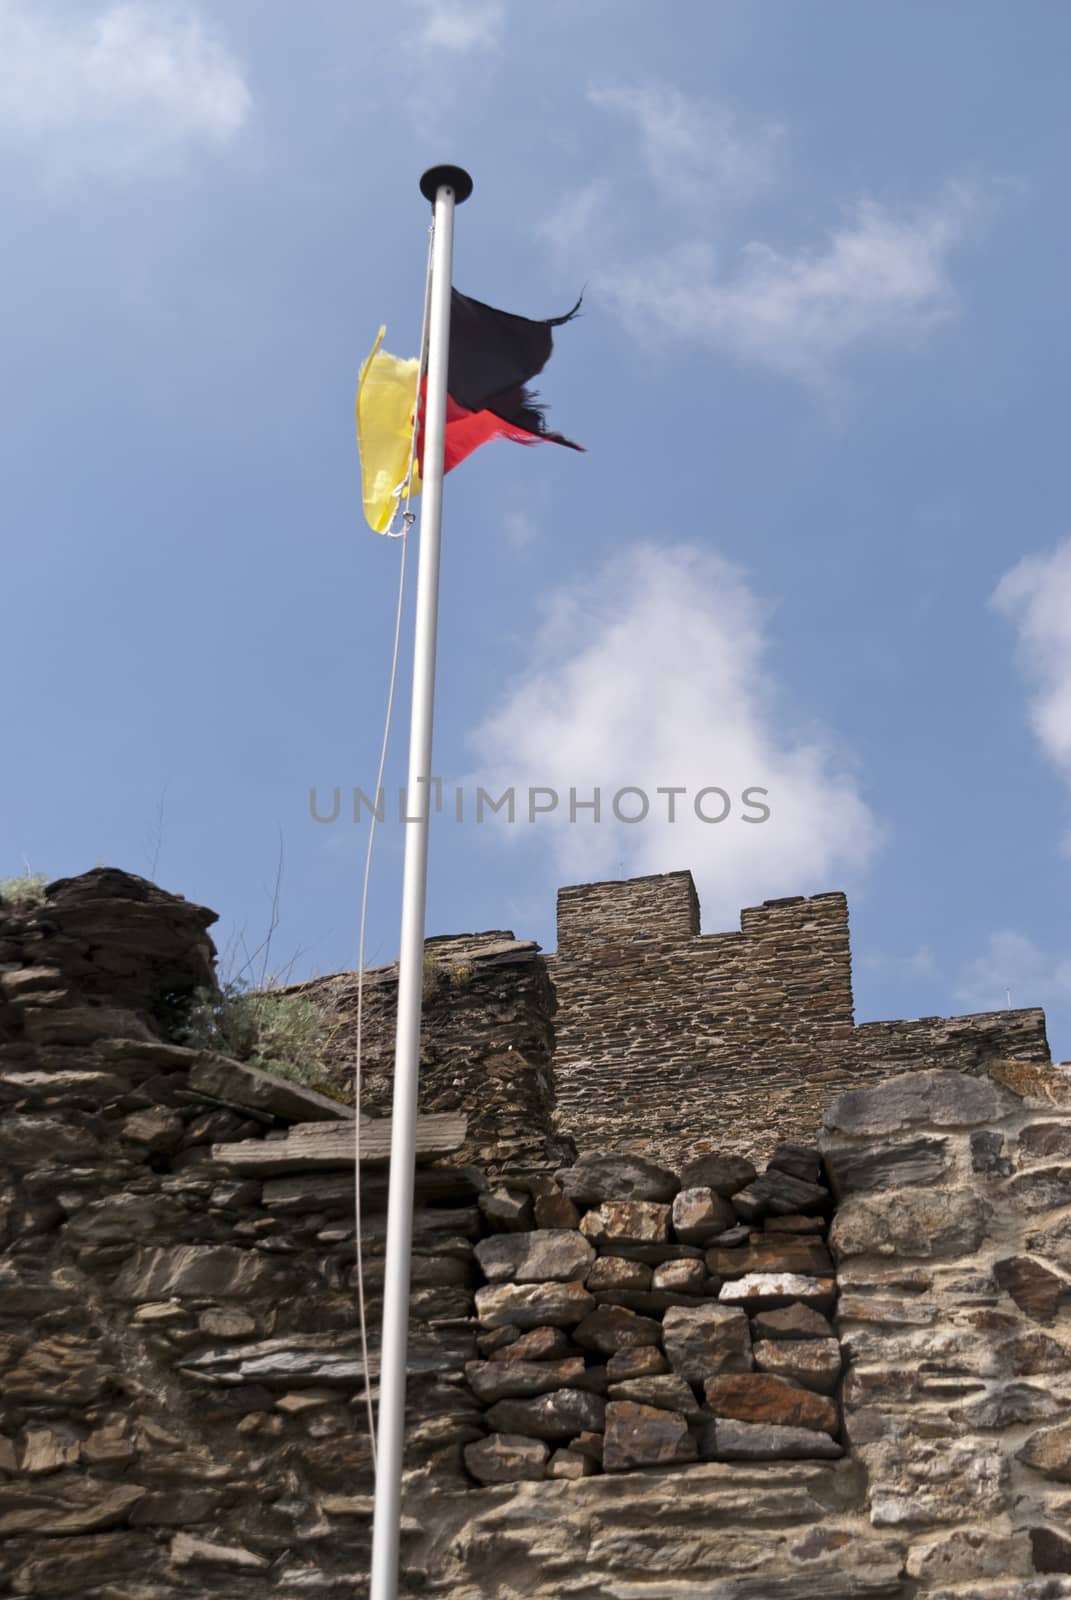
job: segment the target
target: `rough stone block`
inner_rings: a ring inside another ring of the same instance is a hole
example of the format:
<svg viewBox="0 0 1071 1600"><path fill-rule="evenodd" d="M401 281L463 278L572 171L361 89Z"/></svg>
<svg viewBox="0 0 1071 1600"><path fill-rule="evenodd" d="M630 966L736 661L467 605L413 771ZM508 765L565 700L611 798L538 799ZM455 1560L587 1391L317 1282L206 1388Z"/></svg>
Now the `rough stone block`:
<svg viewBox="0 0 1071 1600"><path fill-rule="evenodd" d="M719 1302L726 1305L744 1307L751 1313L783 1306L796 1302L814 1310L825 1312L831 1310L836 1297L836 1281L832 1278L815 1278L789 1273L752 1273L745 1277L724 1284L719 1292Z"/></svg>
<svg viewBox="0 0 1071 1600"><path fill-rule="evenodd" d="M585 1375L583 1357L572 1357L560 1361L540 1362L475 1362L466 1364L465 1374L474 1395L483 1403L491 1404L505 1398L530 1398L575 1384Z"/></svg>
<svg viewBox="0 0 1071 1600"><path fill-rule="evenodd" d="M626 1307L610 1306L599 1306L581 1321L575 1329L574 1336L578 1344L606 1355L640 1346L657 1346L662 1334L662 1327L656 1320L642 1316Z"/></svg>
<svg viewBox="0 0 1071 1600"><path fill-rule="evenodd" d="M1071 1105L1071 1069L1067 1063L1054 1063L1046 1061L1001 1059L988 1062L988 1072L994 1082L1004 1086L1027 1106L1036 1107Z"/></svg>
<svg viewBox="0 0 1071 1600"><path fill-rule="evenodd" d="M788 1141L778 1144L768 1161L768 1168L784 1171L797 1178L813 1184L819 1183L821 1174L821 1156L817 1147Z"/></svg>
<svg viewBox="0 0 1071 1600"><path fill-rule="evenodd" d="M555 1189L549 1193L534 1195L534 1215L537 1228L544 1229L575 1229L579 1227L581 1212L574 1202L561 1192Z"/></svg>
<svg viewBox="0 0 1071 1600"><path fill-rule="evenodd" d="M701 1417L702 1412L691 1386L682 1378L674 1374L632 1378L612 1384L607 1393L610 1401L625 1401L678 1413L691 1420Z"/></svg>
<svg viewBox="0 0 1071 1600"><path fill-rule="evenodd" d="M1032 1434L1017 1452L1017 1459L1046 1476L1065 1482L1071 1482L1071 1421L1061 1425L1041 1430Z"/></svg>
<svg viewBox="0 0 1071 1600"><path fill-rule="evenodd" d="M1036 1228L1027 1235L1025 1243L1027 1249L1047 1257L1066 1271L1071 1272L1071 1213L1054 1222Z"/></svg>
<svg viewBox="0 0 1071 1600"><path fill-rule="evenodd" d="M558 1448L551 1456L547 1469L546 1476L551 1479L575 1480L587 1477L597 1472L597 1464L591 1456L572 1448Z"/></svg>
<svg viewBox="0 0 1071 1600"><path fill-rule="evenodd" d="M757 1221L771 1214L804 1214L824 1210L829 1202L829 1193L823 1186L806 1182L778 1169L769 1169L766 1173L732 1196L732 1205L737 1215L745 1221Z"/></svg>
<svg viewBox="0 0 1071 1600"><path fill-rule="evenodd" d="M838 1316L841 1323L860 1321L896 1328L907 1327L924 1327L932 1325L940 1316L940 1307L932 1301L884 1298L856 1293L842 1293L838 1303Z"/></svg>
<svg viewBox="0 0 1071 1600"><path fill-rule="evenodd" d="M48 1427L32 1427L25 1430L19 1469L24 1475L35 1476L52 1473L62 1468L77 1466L80 1454L80 1442L76 1433L58 1431Z"/></svg>
<svg viewBox="0 0 1071 1600"><path fill-rule="evenodd" d="M1033 1168L1012 1178L1007 1187L1007 1192L1017 1206L1027 1213L1036 1213L1071 1206L1071 1166L1060 1165Z"/></svg>
<svg viewBox="0 0 1071 1600"><path fill-rule="evenodd" d="M1024 1162L1040 1161L1051 1158L1071 1158L1071 1119L1060 1121L1051 1121L1035 1123L1022 1128L1018 1136L1019 1159Z"/></svg>
<svg viewBox="0 0 1071 1600"><path fill-rule="evenodd" d="M675 1174L641 1157L627 1154L583 1155L572 1167L560 1169L554 1176L567 1197L581 1207L596 1207L607 1201L635 1201L666 1202L672 1200L681 1185Z"/></svg>
<svg viewBox="0 0 1071 1600"><path fill-rule="evenodd" d="M922 1136L900 1141L870 1141L865 1144L847 1144L835 1138L827 1138L824 1156L834 1192L840 1198L867 1191L909 1187L934 1183L947 1172L950 1162L948 1139Z"/></svg>
<svg viewBox="0 0 1071 1600"><path fill-rule="evenodd" d="M179 1533L171 1540L170 1557L172 1566L181 1569L192 1566L208 1566L244 1572L262 1572L267 1570L271 1564L267 1558L254 1553L242 1546L212 1542L184 1533Z"/></svg>
<svg viewBox="0 0 1071 1600"><path fill-rule="evenodd" d="M792 1273L813 1277L831 1276L834 1270L832 1258L821 1240L772 1235L760 1235L763 1243L736 1250L712 1249L706 1252L706 1266L711 1275L723 1280L744 1277L751 1273Z"/></svg>
<svg viewBox="0 0 1071 1600"><path fill-rule="evenodd" d="M716 1417L726 1417L733 1420L789 1427L803 1427L835 1434L838 1427L837 1407L827 1397L799 1387L784 1378L761 1372L725 1374L707 1379L704 1384L706 1404Z"/></svg>
<svg viewBox="0 0 1071 1600"><path fill-rule="evenodd" d="M735 1213L731 1205L713 1189L693 1187L681 1190L672 1203L672 1226L677 1239L683 1242L700 1245L708 1244L716 1237L735 1224Z"/></svg>
<svg viewBox="0 0 1071 1600"><path fill-rule="evenodd" d="M658 1245L668 1242L670 1209L669 1205L645 1201L608 1201L583 1216L580 1226L581 1233L600 1247L611 1250L616 1246Z"/></svg>
<svg viewBox="0 0 1071 1600"><path fill-rule="evenodd" d="M566 1327L579 1323L595 1310L595 1301L580 1282L563 1284L499 1285L489 1286L475 1291L475 1306L478 1319L488 1329L509 1324L524 1330L544 1325Z"/></svg>
<svg viewBox="0 0 1071 1600"><path fill-rule="evenodd" d="M781 1340L801 1341L806 1340L827 1340L835 1337L832 1325L821 1313L804 1304L790 1304L779 1309L758 1312L753 1318L752 1327L755 1339L764 1341Z"/></svg>
<svg viewBox="0 0 1071 1600"><path fill-rule="evenodd" d="M968 1190L918 1189L885 1191L875 1195L859 1195L847 1201L836 1213L830 1239L839 1259L866 1254L909 1258L954 1257L974 1254L985 1237L990 1215L988 1206Z"/></svg>
<svg viewBox="0 0 1071 1600"><path fill-rule="evenodd" d="M634 1378L663 1374L669 1372L669 1365L663 1353L655 1344L622 1349L609 1356L606 1368L608 1379L612 1382L625 1381Z"/></svg>
<svg viewBox="0 0 1071 1600"><path fill-rule="evenodd" d="M1060 1408L1055 1398L1046 1390L1021 1382L1011 1382L962 1407L961 1414L966 1424L973 1429L1003 1430L1012 1426L1048 1420L1056 1416Z"/></svg>
<svg viewBox="0 0 1071 1600"><path fill-rule="evenodd" d="M706 1425L700 1436L699 1445L701 1460L708 1461L764 1462L785 1459L837 1459L843 1454L842 1446L826 1433L804 1428L749 1423L731 1419L720 1418Z"/></svg>
<svg viewBox="0 0 1071 1600"><path fill-rule="evenodd" d="M512 1333L514 1337L496 1346L488 1346L485 1339L480 1346L483 1353L496 1363L504 1363L542 1361L559 1361L576 1352L575 1348L561 1327L536 1327L523 1334L512 1328L505 1328L495 1331Z"/></svg>
<svg viewBox="0 0 1071 1600"><path fill-rule="evenodd" d="M973 1172L996 1178L1006 1178L1012 1171L1012 1160L1005 1152L1005 1139L1003 1134L988 1130L976 1130L970 1134L971 1166Z"/></svg>
<svg viewBox="0 0 1071 1600"><path fill-rule="evenodd" d="M842 1366L842 1360L839 1342L833 1339L761 1341L753 1346L753 1355L756 1369L760 1372L771 1373L798 1383L823 1395L833 1394Z"/></svg>
<svg viewBox="0 0 1071 1600"><path fill-rule="evenodd" d="M511 1281L516 1283L565 1282L582 1279L595 1259L595 1248L575 1230L553 1229L519 1233L505 1233L483 1240L475 1245L474 1254L486 1278L492 1283Z"/></svg>
<svg viewBox="0 0 1071 1600"><path fill-rule="evenodd" d="M697 1460L697 1447L683 1414L625 1401L612 1401L607 1405L603 1458L604 1471L611 1472L646 1466L656 1466Z"/></svg>
<svg viewBox="0 0 1071 1600"><path fill-rule="evenodd" d="M863 1446L859 1450L870 1480L870 1515L874 1527L902 1526L937 1529L975 1519L986 1525L1006 1506L1011 1477L1010 1463L995 1441L955 1435L954 1430L922 1429L908 1419L879 1443Z"/></svg>
<svg viewBox="0 0 1071 1600"><path fill-rule="evenodd" d="M143 1485L103 1481L66 1473L59 1481L47 1479L41 1482L17 1482L0 1487L0 1539L29 1533L38 1536L61 1536L101 1531L124 1525L133 1509L149 1492Z"/></svg>
<svg viewBox="0 0 1071 1600"><path fill-rule="evenodd" d="M601 1305L625 1307L642 1315L658 1318L667 1310L675 1307L702 1308L716 1295L717 1280L710 1280L704 1272L702 1293L692 1294L666 1289L645 1291L622 1289L595 1292L596 1302Z"/></svg>
<svg viewBox="0 0 1071 1600"><path fill-rule="evenodd" d="M115 1293L119 1298L137 1302L164 1300L171 1297L197 1299L246 1298L280 1284L287 1275L280 1263L256 1251L225 1245L180 1245L171 1247L139 1249L123 1269L115 1283Z"/></svg>
<svg viewBox="0 0 1071 1600"><path fill-rule="evenodd" d="M532 1229L534 1218L533 1198L524 1191L503 1186L498 1186L478 1195L478 1207L493 1230L504 1233L525 1233Z"/></svg>
<svg viewBox="0 0 1071 1600"><path fill-rule="evenodd" d="M971 1077L954 1070L940 1069L899 1075L877 1085L848 1090L836 1098L823 1117L823 1127L844 1134L867 1137L885 1135L913 1127L965 1128L978 1125L989 1126L1015 1114L1019 1108L1013 1095L992 1079Z"/></svg>
<svg viewBox="0 0 1071 1600"><path fill-rule="evenodd" d="M81 1126L76 1120L44 1115L7 1113L0 1125L0 1166L13 1169L23 1169L50 1163L74 1164L80 1161L91 1160L101 1152L100 1139L90 1126Z"/></svg>
<svg viewBox="0 0 1071 1600"><path fill-rule="evenodd" d="M1071 1573L1071 1539L1054 1529L1042 1526L1034 1526L1029 1531L1033 1569L1040 1573Z"/></svg>
<svg viewBox="0 0 1071 1600"><path fill-rule="evenodd" d="M606 1402L597 1395L573 1389L562 1389L530 1399L506 1399L496 1402L486 1413L486 1424L496 1432L550 1440L569 1439L583 1431L598 1432L603 1430Z"/></svg>
<svg viewBox="0 0 1071 1600"><path fill-rule="evenodd" d="M685 1260L665 1263L653 1269L652 1289L656 1291L667 1291L688 1294L701 1294L706 1284L707 1272L703 1262Z"/></svg>
<svg viewBox="0 0 1071 1600"><path fill-rule="evenodd" d="M1022 1311L1039 1322L1049 1323L1054 1320L1062 1303L1071 1301L1071 1283L1031 1257L1019 1256L996 1261L993 1270L996 1281Z"/></svg>
<svg viewBox="0 0 1071 1600"><path fill-rule="evenodd" d="M180 1116L164 1107L156 1107L136 1112L124 1118L120 1128L120 1136L122 1140L142 1148L148 1153L170 1153L176 1150L183 1141L185 1126Z"/></svg>
<svg viewBox="0 0 1071 1600"><path fill-rule="evenodd" d="M572 1442L569 1448L590 1457L594 1462L601 1464L603 1456L604 1440L604 1433L582 1430Z"/></svg>
<svg viewBox="0 0 1071 1600"><path fill-rule="evenodd" d="M908 1555L906 1573L926 1585L957 1584L974 1579L1021 1577L1033 1575L1030 1541L1027 1533L997 1534L975 1529L959 1529L954 1532L914 1543Z"/></svg>
<svg viewBox="0 0 1071 1600"><path fill-rule="evenodd" d="M645 1291L650 1288L652 1279L652 1268L643 1263L612 1255L599 1257L589 1269L585 1282L590 1292L627 1288Z"/></svg>
<svg viewBox="0 0 1071 1600"><path fill-rule="evenodd" d="M712 1304L698 1309L673 1308L666 1312L662 1329L665 1352L673 1372L690 1382L698 1382L720 1373L740 1373L749 1371L752 1365L750 1331L746 1315L739 1309Z"/></svg>

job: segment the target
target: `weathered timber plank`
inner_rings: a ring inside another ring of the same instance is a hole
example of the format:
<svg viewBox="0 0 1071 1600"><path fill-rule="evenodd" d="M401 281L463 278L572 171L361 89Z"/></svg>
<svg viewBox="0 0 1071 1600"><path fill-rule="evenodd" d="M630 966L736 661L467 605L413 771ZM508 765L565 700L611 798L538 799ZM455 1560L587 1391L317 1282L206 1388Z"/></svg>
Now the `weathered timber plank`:
<svg viewBox="0 0 1071 1600"><path fill-rule="evenodd" d="M295 1138L295 1129L286 1140L256 1140L214 1145L212 1151L214 1162L232 1171L267 1176L284 1173L337 1170L352 1166L355 1158L355 1138L352 1125L345 1129L331 1129L311 1137L304 1133ZM465 1118L449 1114L430 1114L416 1119L416 1154L418 1160L452 1153L461 1147L466 1137L467 1123ZM382 1165L390 1161L391 1122L388 1118L361 1124L361 1164Z"/></svg>

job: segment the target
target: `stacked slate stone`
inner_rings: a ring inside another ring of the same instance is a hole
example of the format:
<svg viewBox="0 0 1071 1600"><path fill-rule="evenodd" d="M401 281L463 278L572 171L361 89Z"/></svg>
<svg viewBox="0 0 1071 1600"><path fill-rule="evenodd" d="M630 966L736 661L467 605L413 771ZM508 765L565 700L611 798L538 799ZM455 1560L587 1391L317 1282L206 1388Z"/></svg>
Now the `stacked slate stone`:
<svg viewBox="0 0 1071 1600"><path fill-rule="evenodd" d="M481 1484L564 1477L694 1462L832 1458L842 1455L836 1392L841 1371L841 1351L830 1320L837 1288L825 1236L831 1205L816 1148L782 1143L762 1175L744 1158L710 1153L686 1164L680 1176L634 1155L588 1155L550 1178L528 1180L529 1194L500 1189L480 1198L485 1217L497 1231L474 1247L486 1284L475 1293L481 1359L467 1364L465 1377L483 1406L487 1436L465 1446L465 1466Z"/></svg>

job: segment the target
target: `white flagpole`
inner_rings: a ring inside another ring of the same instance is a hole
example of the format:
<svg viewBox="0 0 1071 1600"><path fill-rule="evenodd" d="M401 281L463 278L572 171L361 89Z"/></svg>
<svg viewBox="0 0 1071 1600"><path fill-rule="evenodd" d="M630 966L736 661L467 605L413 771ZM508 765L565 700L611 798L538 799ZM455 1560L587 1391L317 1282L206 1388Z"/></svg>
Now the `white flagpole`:
<svg viewBox="0 0 1071 1600"><path fill-rule="evenodd" d="M416 1128L423 975L424 935L444 449L449 341L454 210L472 192L472 179L460 167L437 166L424 173L419 186L434 207L434 225L413 674L400 951L380 1374L380 1387L370 1600L397 1600L398 1581Z"/></svg>

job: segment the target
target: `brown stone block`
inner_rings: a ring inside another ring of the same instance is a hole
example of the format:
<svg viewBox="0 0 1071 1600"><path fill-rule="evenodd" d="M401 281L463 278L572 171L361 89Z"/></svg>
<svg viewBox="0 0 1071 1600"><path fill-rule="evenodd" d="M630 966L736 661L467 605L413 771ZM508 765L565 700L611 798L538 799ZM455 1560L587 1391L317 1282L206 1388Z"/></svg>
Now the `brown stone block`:
<svg viewBox="0 0 1071 1600"><path fill-rule="evenodd" d="M499 1433L470 1443L464 1447L463 1455L467 1469L478 1482L485 1484L540 1481L545 1478L550 1451L546 1443L541 1440L510 1434Z"/></svg>
<svg viewBox="0 0 1071 1600"><path fill-rule="evenodd" d="M758 1371L774 1374L825 1395L832 1395L841 1372L842 1364L841 1348L836 1338L820 1340L761 1341L753 1346L754 1365Z"/></svg>
<svg viewBox="0 0 1071 1600"><path fill-rule="evenodd" d="M697 1445L682 1414L627 1401L612 1402L607 1405L603 1460L604 1470L611 1472L646 1466L665 1465L697 1460Z"/></svg>
<svg viewBox="0 0 1071 1600"><path fill-rule="evenodd" d="M619 1350L609 1357L606 1368L608 1379L613 1382L651 1375L668 1373L669 1369L668 1361L660 1349L653 1344Z"/></svg>
<svg viewBox="0 0 1071 1600"><path fill-rule="evenodd" d="M1062 1303L1071 1299L1071 1283L1031 1257L1021 1256L1009 1258L996 1262L993 1269L996 1281L1022 1311L1039 1322L1053 1322Z"/></svg>
<svg viewBox="0 0 1071 1600"><path fill-rule="evenodd" d="M655 1245L669 1242L669 1205L645 1201L607 1201L594 1210L587 1212L580 1222L580 1233L604 1249L612 1250L615 1245Z"/></svg>
<svg viewBox="0 0 1071 1600"><path fill-rule="evenodd" d="M543 1360L558 1361L577 1352L562 1327L537 1327L524 1334L517 1334L516 1330L501 1328L500 1332L513 1332L515 1336L497 1347L488 1349L485 1343L481 1341L481 1350L492 1360L499 1363L527 1362Z"/></svg>
<svg viewBox="0 0 1071 1600"><path fill-rule="evenodd" d="M793 1273L813 1277L832 1276L834 1269L832 1259L824 1244L819 1241L764 1234L765 1244L736 1250L711 1249L706 1252L706 1265L711 1274L724 1280L743 1277L751 1273Z"/></svg>
<svg viewBox="0 0 1071 1600"><path fill-rule="evenodd" d="M1042 1430L1031 1435L1017 1453L1017 1459L1048 1477L1064 1482L1071 1482L1071 1422Z"/></svg>
<svg viewBox="0 0 1071 1600"><path fill-rule="evenodd" d="M627 1401L679 1413L690 1420L698 1420L703 1414L691 1386L682 1378L675 1374L638 1377L610 1385L608 1395L609 1401Z"/></svg>
<svg viewBox="0 0 1071 1600"><path fill-rule="evenodd" d="M541 1229L523 1233L502 1233L481 1241L473 1247L476 1259L489 1282L543 1283L581 1281L595 1260L594 1246L573 1229Z"/></svg>
<svg viewBox="0 0 1071 1600"><path fill-rule="evenodd" d="M492 1405L486 1414L487 1425L496 1432L550 1440L569 1439L582 1431L599 1432L603 1427L606 1402L597 1395L573 1389L561 1389L530 1399L503 1399Z"/></svg>
<svg viewBox="0 0 1071 1600"><path fill-rule="evenodd" d="M595 1301L580 1282L567 1284L496 1285L477 1290L475 1296L476 1313L479 1321L489 1328L510 1324L523 1330L545 1325L566 1327L580 1322L595 1309Z"/></svg>
<svg viewBox="0 0 1071 1600"><path fill-rule="evenodd" d="M662 1331L665 1352L673 1371L690 1382L697 1382L721 1372L745 1372L751 1369L751 1341L747 1318L743 1311L714 1303L698 1308L672 1308L665 1313Z"/></svg>
<svg viewBox="0 0 1071 1600"><path fill-rule="evenodd" d="M722 1374L708 1379L703 1383L706 1403L715 1416L740 1421L787 1427L803 1427L835 1435L838 1427L837 1407L826 1397L798 1387L784 1378L765 1373Z"/></svg>
<svg viewBox="0 0 1071 1600"><path fill-rule="evenodd" d="M584 1375L584 1359L578 1356L558 1361L534 1362L471 1362L466 1364L465 1375L473 1394L483 1403L490 1404L502 1399L532 1397L576 1384Z"/></svg>
<svg viewBox="0 0 1071 1600"><path fill-rule="evenodd" d="M652 1268L643 1263L612 1255L598 1257L590 1267L585 1282L590 1292L624 1289L649 1290L652 1279Z"/></svg>
<svg viewBox="0 0 1071 1600"><path fill-rule="evenodd" d="M755 1340L827 1340L835 1337L833 1327L821 1313L804 1304L790 1304L779 1309L758 1312L751 1321Z"/></svg>
<svg viewBox="0 0 1071 1600"><path fill-rule="evenodd" d="M603 1305L594 1310L575 1328L574 1337L579 1345L609 1355L639 1346L657 1346L662 1335L662 1327L656 1320L641 1315L626 1307Z"/></svg>

